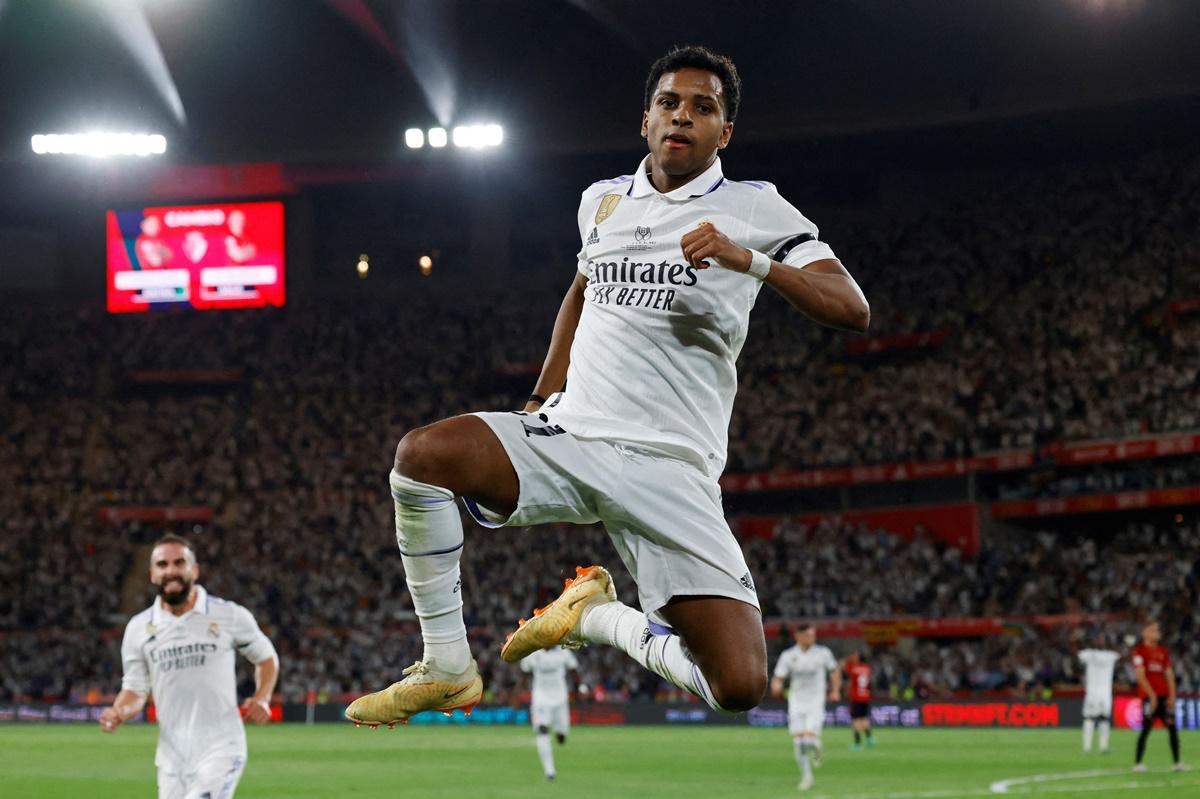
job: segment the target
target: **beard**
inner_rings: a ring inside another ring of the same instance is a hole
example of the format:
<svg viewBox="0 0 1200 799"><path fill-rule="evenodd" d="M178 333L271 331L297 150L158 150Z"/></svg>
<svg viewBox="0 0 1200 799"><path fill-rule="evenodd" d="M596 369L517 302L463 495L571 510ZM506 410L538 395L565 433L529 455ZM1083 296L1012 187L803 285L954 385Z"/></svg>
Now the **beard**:
<svg viewBox="0 0 1200 799"><path fill-rule="evenodd" d="M174 606L178 606L186 602L190 594L193 585L192 581L185 578L173 578L158 586L158 595L169 605ZM173 586L177 584L176 581L183 586L175 590L170 590L166 587L169 584Z"/></svg>

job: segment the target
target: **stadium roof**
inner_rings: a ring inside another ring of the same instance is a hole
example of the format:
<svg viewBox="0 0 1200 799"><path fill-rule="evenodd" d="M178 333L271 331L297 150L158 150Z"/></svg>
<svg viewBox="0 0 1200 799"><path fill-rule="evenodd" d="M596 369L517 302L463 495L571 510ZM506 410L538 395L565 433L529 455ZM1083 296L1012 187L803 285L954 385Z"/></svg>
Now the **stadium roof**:
<svg viewBox="0 0 1200 799"><path fill-rule="evenodd" d="M649 63L674 43L704 43L735 58L746 82L739 139L766 141L1010 117L1051 109L1094 107L1134 100L1200 97L1200 16L1191 0L912 0L837 0L727 3L703 0L417 0L0 0L0 161L28 161L33 133L104 128L166 133L174 160L193 163L268 160L291 162L383 161L404 156L404 129L487 120L506 126L506 147L593 153L628 146L640 114L642 84Z"/></svg>

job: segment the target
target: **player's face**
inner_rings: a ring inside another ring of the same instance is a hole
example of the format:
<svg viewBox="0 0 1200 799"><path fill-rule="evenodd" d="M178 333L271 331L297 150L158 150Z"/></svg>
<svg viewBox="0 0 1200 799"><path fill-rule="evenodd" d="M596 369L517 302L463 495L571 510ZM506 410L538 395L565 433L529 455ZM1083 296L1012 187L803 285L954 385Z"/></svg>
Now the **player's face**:
<svg viewBox="0 0 1200 799"><path fill-rule="evenodd" d="M649 110L645 111L641 131L648 143L653 166L666 175L688 179L704 171L715 159L717 150L726 146L732 134L733 123L726 121L722 102L723 88L720 80L714 73L694 68L685 68L663 74L651 99Z"/></svg>
<svg viewBox="0 0 1200 799"><path fill-rule="evenodd" d="M1158 624L1150 624L1145 627L1143 631L1143 640L1149 645L1153 646L1158 644L1161 639L1161 632Z"/></svg>
<svg viewBox="0 0 1200 799"><path fill-rule="evenodd" d="M795 641L801 646L807 648L813 646L817 640L816 633L814 628L809 628L804 630L800 630L795 633Z"/></svg>
<svg viewBox="0 0 1200 799"><path fill-rule="evenodd" d="M243 213L239 211L234 211L229 215L228 222L230 230L234 235L243 235L245 224L245 217Z"/></svg>
<svg viewBox="0 0 1200 799"><path fill-rule="evenodd" d="M188 600L198 572L197 565L193 554L188 548L178 544L162 544L154 549L151 557L150 574L151 583L157 587L159 594L168 605L180 605Z"/></svg>
<svg viewBox="0 0 1200 799"><path fill-rule="evenodd" d="M146 235L152 237L158 236L161 230L160 219L156 216L151 216L144 219L141 224L141 230Z"/></svg>

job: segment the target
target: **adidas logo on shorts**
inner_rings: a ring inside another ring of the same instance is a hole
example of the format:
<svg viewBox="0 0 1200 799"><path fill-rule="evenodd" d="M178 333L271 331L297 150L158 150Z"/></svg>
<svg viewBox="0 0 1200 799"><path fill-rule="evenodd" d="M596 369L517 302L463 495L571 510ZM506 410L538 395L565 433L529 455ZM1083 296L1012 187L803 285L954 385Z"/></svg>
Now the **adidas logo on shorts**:
<svg viewBox="0 0 1200 799"><path fill-rule="evenodd" d="M740 579L740 583L747 589L752 591L756 589L750 573L746 572Z"/></svg>

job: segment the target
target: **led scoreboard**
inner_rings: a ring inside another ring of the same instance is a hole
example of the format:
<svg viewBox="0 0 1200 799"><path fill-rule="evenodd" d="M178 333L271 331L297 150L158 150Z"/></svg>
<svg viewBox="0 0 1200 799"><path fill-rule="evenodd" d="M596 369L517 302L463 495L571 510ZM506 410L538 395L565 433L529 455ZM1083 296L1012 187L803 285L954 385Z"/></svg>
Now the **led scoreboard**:
<svg viewBox="0 0 1200 799"><path fill-rule="evenodd" d="M109 210L106 214L107 238L107 307L110 312L135 312L167 308L211 309L280 306L284 305L284 214L282 201L248 203L150 207L134 210Z"/></svg>

